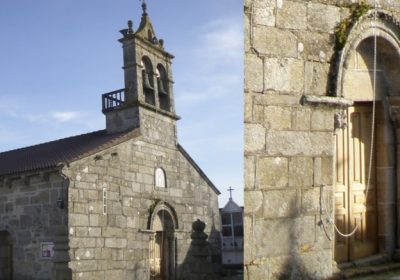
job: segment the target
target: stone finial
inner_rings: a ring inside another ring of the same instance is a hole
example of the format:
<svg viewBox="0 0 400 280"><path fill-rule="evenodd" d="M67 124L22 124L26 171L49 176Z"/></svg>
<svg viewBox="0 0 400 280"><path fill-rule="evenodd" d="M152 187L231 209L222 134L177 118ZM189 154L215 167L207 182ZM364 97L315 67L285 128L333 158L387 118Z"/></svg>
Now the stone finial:
<svg viewBox="0 0 400 280"><path fill-rule="evenodd" d="M205 228L205 226L206 226L204 222L199 219L197 219L192 225L192 229L196 232L203 232Z"/></svg>
<svg viewBox="0 0 400 280"><path fill-rule="evenodd" d="M132 20L129 20L128 23L128 34L132 34L133 33L133 29L132 26L133 28L133 24Z"/></svg>
<svg viewBox="0 0 400 280"><path fill-rule="evenodd" d="M156 36L155 35L152 39L152 43L156 45L159 43L159 42Z"/></svg>
<svg viewBox="0 0 400 280"><path fill-rule="evenodd" d="M198 246L202 247L207 245L207 241L205 240L209 237L208 236L204 231L206 224L202 221L198 219L194 222L192 224L193 233L191 235L192 241L192 245Z"/></svg>
<svg viewBox="0 0 400 280"><path fill-rule="evenodd" d="M147 5L145 1L146 0L142 0L142 6L143 14L141 15L146 16L147 16Z"/></svg>

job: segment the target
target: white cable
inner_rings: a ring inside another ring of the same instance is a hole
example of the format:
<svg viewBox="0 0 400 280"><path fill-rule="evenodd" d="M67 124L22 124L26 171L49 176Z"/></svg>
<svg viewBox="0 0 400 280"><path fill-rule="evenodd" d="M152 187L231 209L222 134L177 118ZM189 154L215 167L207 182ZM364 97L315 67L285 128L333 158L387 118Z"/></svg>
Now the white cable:
<svg viewBox="0 0 400 280"><path fill-rule="evenodd" d="M354 229L350 233L346 234L341 232L336 225L332 217L329 213L326 206L327 205L325 201L323 189L323 185L321 194L323 204L321 206L322 210L324 210L328 218L328 222L333 225L336 232L341 236L346 238L350 237L355 234L358 228L358 225L356 225ZM325 208L324 206L325 204Z"/></svg>
<svg viewBox="0 0 400 280"><path fill-rule="evenodd" d="M370 156L369 160L368 173L367 184L365 198L365 207L366 209L367 200L370 186L372 169L373 157L374 146L375 134L375 130L376 108L376 89L377 67L377 36L376 32L377 10L377 1L375 0L374 3L374 22L373 26L374 46L373 69L373 103L372 114L371 135Z"/></svg>

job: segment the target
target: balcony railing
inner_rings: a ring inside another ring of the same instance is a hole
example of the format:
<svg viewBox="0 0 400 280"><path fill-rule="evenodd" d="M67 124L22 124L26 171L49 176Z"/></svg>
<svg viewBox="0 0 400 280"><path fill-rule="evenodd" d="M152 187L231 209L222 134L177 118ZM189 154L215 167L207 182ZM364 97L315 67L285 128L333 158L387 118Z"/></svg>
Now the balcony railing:
<svg viewBox="0 0 400 280"><path fill-rule="evenodd" d="M118 89L120 90L113 91L102 95L102 111L105 112L113 110L120 108L124 105L125 101L125 89Z"/></svg>

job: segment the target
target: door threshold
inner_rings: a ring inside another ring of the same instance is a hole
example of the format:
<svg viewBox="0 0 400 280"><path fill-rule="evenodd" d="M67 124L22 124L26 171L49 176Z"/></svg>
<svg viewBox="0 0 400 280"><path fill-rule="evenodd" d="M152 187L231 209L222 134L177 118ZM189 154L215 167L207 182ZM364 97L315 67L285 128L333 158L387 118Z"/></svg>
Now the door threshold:
<svg viewBox="0 0 400 280"><path fill-rule="evenodd" d="M338 263L337 266L340 270L343 270L356 267L360 267L371 266L380 264L388 262L390 259L387 255L381 254L378 254L374 255L356 260L350 262Z"/></svg>
<svg viewBox="0 0 400 280"><path fill-rule="evenodd" d="M353 266L353 267L346 268L333 274L331 277L327 278L327 279L332 280L353 279L351 278L363 279L359 277L370 276L369 280L370 279L373 279L371 275L377 274L389 271L398 270L400 269L400 263L394 262L384 262L384 263L366 266L357 267Z"/></svg>

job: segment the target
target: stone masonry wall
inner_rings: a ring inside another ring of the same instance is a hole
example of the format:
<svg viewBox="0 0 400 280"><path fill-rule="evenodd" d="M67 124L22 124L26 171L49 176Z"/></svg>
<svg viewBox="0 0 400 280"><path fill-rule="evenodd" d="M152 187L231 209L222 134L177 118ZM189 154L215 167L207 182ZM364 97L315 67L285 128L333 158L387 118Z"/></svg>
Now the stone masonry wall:
<svg viewBox="0 0 400 280"><path fill-rule="evenodd" d="M356 1L314 0L293 1L283 0L245 0L244 14L245 39L245 176L245 279L291 279L326 278L333 273L333 242L329 241L328 236L333 240L334 234L332 227L326 225L326 232L319 226L322 194L329 212L333 213L334 137L334 108L323 105L303 105L301 101L304 95L327 96L331 82L329 72L334 55L335 35L335 27L343 20L350 16L348 5ZM380 1L382 9L392 11L400 8L398 1ZM374 1L365 1L372 5Z"/></svg>
<svg viewBox="0 0 400 280"><path fill-rule="evenodd" d="M179 279L190 279L185 261L189 259L192 227L192 223L198 219L207 223L206 233L210 235L209 241L215 246L219 246L219 225L217 195L201 177L184 156L172 145L165 147L147 142L144 137L139 137L74 163L63 172L71 179L69 190L69 228L70 264L73 274L73 279L149 279L149 233L144 231L148 229L149 209L158 200L165 201L175 209L179 226L176 230L177 244L177 262ZM155 188L154 173L156 166L165 169L167 180L167 189ZM106 216L102 212L102 188L107 188L108 200L107 204L108 212Z"/></svg>
<svg viewBox="0 0 400 280"><path fill-rule="evenodd" d="M142 135L146 140L148 142L156 145L160 145L166 147L174 149L177 143L177 135L176 120L172 119L157 112L145 108L139 107L140 117L140 130Z"/></svg>
<svg viewBox="0 0 400 280"><path fill-rule="evenodd" d="M4 230L10 233L13 245L13 279L17 280L24 279L54 279L54 272L53 261L40 258L40 248L41 242L55 242L54 238L55 232L67 224L67 219L66 210L57 207L57 200L62 196L66 202L66 183L58 173L53 173L45 178L36 174L25 174L27 177L17 179L9 180L7 184L0 185L0 231Z"/></svg>

